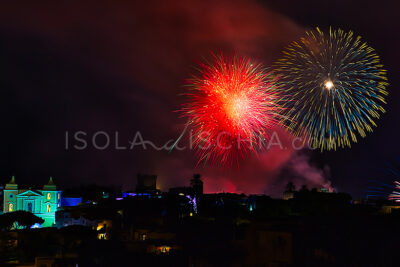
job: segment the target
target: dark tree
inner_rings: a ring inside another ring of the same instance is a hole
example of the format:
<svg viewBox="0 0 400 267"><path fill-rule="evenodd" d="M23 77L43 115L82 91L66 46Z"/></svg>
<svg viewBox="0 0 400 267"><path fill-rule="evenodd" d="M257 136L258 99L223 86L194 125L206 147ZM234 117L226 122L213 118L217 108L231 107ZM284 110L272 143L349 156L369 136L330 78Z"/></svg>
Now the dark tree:
<svg viewBox="0 0 400 267"><path fill-rule="evenodd" d="M6 214L0 215L0 230L10 230L12 227L14 222L13 222L11 217L7 212Z"/></svg>
<svg viewBox="0 0 400 267"><path fill-rule="evenodd" d="M45 221L44 220L37 216L29 212L23 211L16 211L14 212L6 213L0 216L0 228L6 230L8 230L15 226L25 229L28 228L37 223L41 224Z"/></svg>
<svg viewBox="0 0 400 267"><path fill-rule="evenodd" d="M310 190L306 187L308 186L304 184L304 186L303 184L300 190L300 192L307 192Z"/></svg>
<svg viewBox="0 0 400 267"><path fill-rule="evenodd" d="M295 186L291 180L290 183L289 181L285 188L286 190L284 191L289 192L294 192L296 190Z"/></svg>

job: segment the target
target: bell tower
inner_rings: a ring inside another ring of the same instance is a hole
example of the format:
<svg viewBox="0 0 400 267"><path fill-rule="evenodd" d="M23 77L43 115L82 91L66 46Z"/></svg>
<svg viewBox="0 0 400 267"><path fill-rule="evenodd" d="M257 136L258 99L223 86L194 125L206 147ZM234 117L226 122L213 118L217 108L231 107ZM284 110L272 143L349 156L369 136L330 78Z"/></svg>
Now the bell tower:
<svg viewBox="0 0 400 267"><path fill-rule="evenodd" d="M3 197L3 211L4 213L16 211L17 209L17 202L16 197L18 193L18 184L16 184L14 175L11 179L5 186Z"/></svg>

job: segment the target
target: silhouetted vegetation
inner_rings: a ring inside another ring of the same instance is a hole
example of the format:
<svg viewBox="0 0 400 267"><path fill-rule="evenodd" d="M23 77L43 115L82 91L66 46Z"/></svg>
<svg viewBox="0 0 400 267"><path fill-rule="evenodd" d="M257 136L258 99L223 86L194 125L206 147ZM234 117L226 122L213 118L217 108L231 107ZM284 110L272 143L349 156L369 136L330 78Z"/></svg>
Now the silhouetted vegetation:
<svg viewBox="0 0 400 267"><path fill-rule="evenodd" d="M37 223L41 225L44 221L44 220L37 216L29 212L23 211L17 211L13 212L7 213L0 215L0 229L2 230L19 229L17 228L24 229L29 228Z"/></svg>

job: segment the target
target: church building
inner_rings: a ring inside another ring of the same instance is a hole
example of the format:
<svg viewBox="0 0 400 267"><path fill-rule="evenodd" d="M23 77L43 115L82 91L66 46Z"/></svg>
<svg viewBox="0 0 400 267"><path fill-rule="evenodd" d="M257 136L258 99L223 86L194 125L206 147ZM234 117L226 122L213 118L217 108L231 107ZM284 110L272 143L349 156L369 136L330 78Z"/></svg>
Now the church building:
<svg viewBox="0 0 400 267"><path fill-rule="evenodd" d="M58 190L51 177L46 185L44 185L42 190L28 189L19 189L14 177L14 175L6 185L3 191L3 212L5 213L20 210L28 211L45 220L41 227L52 227L55 223L55 213L57 209L61 204L61 195L62 191Z"/></svg>

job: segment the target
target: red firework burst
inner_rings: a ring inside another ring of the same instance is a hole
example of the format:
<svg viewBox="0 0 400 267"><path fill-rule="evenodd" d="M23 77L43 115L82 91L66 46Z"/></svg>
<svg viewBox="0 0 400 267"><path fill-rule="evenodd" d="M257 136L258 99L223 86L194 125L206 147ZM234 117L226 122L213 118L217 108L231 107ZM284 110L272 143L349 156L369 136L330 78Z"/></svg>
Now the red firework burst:
<svg viewBox="0 0 400 267"><path fill-rule="evenodd" d="M277 113L279 109L277 103L277 91L270 73L258 64L254 64L249 60L243 57L234 57L228 60L222 57L215 57L212 63L200 64L199 74L188 81L190 92L186 94L189 99L182 110L183 115L188 118L188 122L191 127L194 147L198 149L199 161L208 161L223 165L230 165L251 152L257 152L264 147L265 143L269 136L267 132L277 121Z"/></svg>

